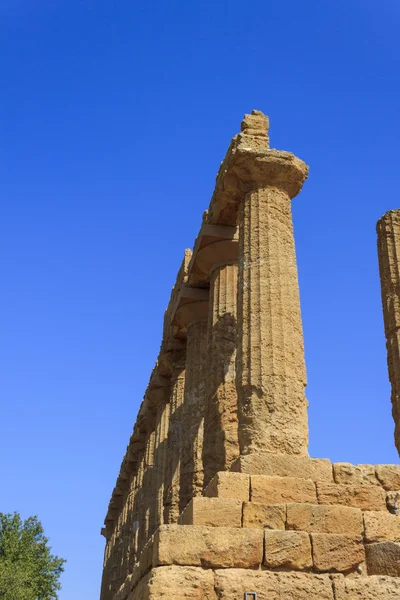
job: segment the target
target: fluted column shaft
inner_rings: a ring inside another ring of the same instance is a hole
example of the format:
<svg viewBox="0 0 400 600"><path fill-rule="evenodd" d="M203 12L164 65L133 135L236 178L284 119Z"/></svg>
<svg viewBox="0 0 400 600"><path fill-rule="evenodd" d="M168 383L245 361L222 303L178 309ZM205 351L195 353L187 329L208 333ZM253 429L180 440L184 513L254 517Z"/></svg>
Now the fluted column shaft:
<svg viewBox="0 0 400 600"><path fill-rule="evenodd" d="M168 428L168 438L166 444L167 448L164 487L164 523L168 524L177 522L179 514L180 480L180 469L182 434L182 406L184 397L185 377L185 354L182 354L179 360L175 363L172 376L171 383L170 410Z"/></svg>
<svg viewBox="0 0 400 600"><path fill-rule="evenodd" d="M294 454L307 454L308 437L307 404L305 393L306 377L296 261L290 199L287 193L274 187L262 187L249 192L241 203L239 214L238 324L237 381L238 392L239 440L242 455L262 450L270 452Z"/></svg>
<svg viewBox="0 0 400 600"><path fill-rule="evenodd" d="M389 378L391 385L392 412L395 423L395 444L400 455L400 210L388 211L377 223L378 243L378 251L384 321L386 341Z"/></svg>
<svg viewBox="0 0 400 600"><path fill-rule="evenodd" d="M169 421L169 415L170 407L169 403L158 405L157 412L155 438L153 477L154 487L154 496L152 499L152 513L150 516L150 528L149 535L151 536L164 521L164 504L163 506L165 472L167 453L167 445Z"/></svg>
<svg viewBox="0 0 400 600"><path fill-rule="evenodd" d="M203 467L202 458L204 415L206 392L206 383L207 375L206 371L207 357L207 320L200 320L191 323L187 330L187 347L186 374L184 396L184 402L182 414L182 431L183 429L181 464L180 513L192 498L202 493L203 481Z"/></svg>
<svg viewBox="0 0 400 600"><path fill-rule="evenodd" d="M207 398L204 427L203 461L204 465L204 487L218 471L228 470L239 454L238 431L236 377L235 361L236 357L237 329L237 264L215 266L210 276L210 297L208 326L209 330L208 341L208 381Z"/></svg>

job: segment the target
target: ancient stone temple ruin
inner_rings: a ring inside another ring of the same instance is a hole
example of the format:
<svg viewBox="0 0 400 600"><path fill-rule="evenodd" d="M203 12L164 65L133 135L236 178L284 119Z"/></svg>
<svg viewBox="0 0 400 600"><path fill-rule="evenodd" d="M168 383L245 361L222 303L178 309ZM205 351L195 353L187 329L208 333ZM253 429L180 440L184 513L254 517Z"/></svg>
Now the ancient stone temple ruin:
<svg viewBox="0 0 400 600"><path fill-rule="evenodd" d="M269 149L268 118L256 110L242 120L241 132L233 138L217 176L215 189L192 251L186 249L165 315L162 343L114 488L102 532L106 540L101 600L400 600L400 466L335 464L308 456L306 376L291 206L291 200L300 192L308 173L307 165L291 153ZM400 414L400 369L399 348L400 298L393 246L382 259L388 344L395 416ZM400 228L398 217L383 223L382 228Z"/></svg>

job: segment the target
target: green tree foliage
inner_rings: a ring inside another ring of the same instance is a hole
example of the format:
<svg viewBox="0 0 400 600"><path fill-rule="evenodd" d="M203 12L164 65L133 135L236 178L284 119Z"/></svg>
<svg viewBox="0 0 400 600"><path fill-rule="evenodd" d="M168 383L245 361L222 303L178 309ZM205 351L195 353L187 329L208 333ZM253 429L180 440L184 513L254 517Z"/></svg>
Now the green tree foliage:
<svg viewBox="0 0 400 600"><path fill-rule="evenodd" d="M43 528L37 517L31 517L23 521L18 513L10 514L0 513L0 600L53 600L58 598L57 592L60 588L59 578L63 570L64 560L51 554L51 549L48 545L48 540L44 535Z"/></svg>

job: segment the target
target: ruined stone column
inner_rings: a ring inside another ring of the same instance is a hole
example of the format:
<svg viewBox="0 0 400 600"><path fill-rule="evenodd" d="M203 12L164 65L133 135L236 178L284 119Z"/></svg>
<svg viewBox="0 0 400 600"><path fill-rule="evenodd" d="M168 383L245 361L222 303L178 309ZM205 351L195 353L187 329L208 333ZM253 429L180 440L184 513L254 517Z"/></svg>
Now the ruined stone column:
<svg viewBox="0 0 400 600"><path fill-rule="evenodd" d="M154 453L153 482L153 496L150 517L150 528L149 535L152 535L164 521L164 510L163 503L164 491L165 469L167 454L167 443L169 420L169 413L170 407L169 403L163 403L158 406L157 412Z"/></svg>
<svg viewBox="0 0 400 600"><path fill-rule="evenodd" d="M140 553L139 544L140 517L143 498L143 492L142 487L143 483L144 467L145 460L143 452L138 458L138 464L135 479L135 488L134 503L132 513L132 538L131 547L132 551L131 558L132 563L134 564L138 561Z"/></svg>
<svg viewBox="0 0 400 600"><path fill-rule="evenodd" d="M379 264L381 284L382 301L387 352L388 369L391 386L391 392L392 412L395 423L395 444L400 455L400 210L390 210L377 222Z"/></svg>
<svg viewBox="0 0 400 600"><path fill-rule="evenodd" d="M174 365L171 383L170 410L168 428L168 438L166 442L166 459L164 489L164 523L168 524L177 522L179 514L180 474L181 445L182 441L182 407L184 395L185 377L185 367L186 357L184 352L179 355Z"/></svg>
<svg viewBox="0 0 400 600"><path fill-rule="evenodd" d="M104 555L103 566L103 573L102 578L100 600L110 600L110 590L111 566L110 562L112 551L112 533L108 532L103 528L102 532L106 537L106 543Z"/></svg>
<svg viewBox="0 0 400 600"><path fill-rule="evenodd" d="M214 475L219 471L229 470L233 462L239 454L237 408L236 375L235 363L236 357L237 331L237 264L238 242L236 236L234 239L217 241L202 248L197 255L197 262L200 268L210 275L210 296L208 322L208 378L206 407L204 421L203 461L204 467L204 487L206 487Z"/></svg>
<svg viewBox="0 0 400 600"><path fill-rule="evenodd" d="M194 496L201 495L203 486L203 475L202 452L204 413L206 388L207 328L208 301L199 301L182 305L177 311L175 318L180 327L187 329L186 376L184 394L184 403L182 409L182 447L180 465L180 494L179 511L180 513Z"/></svg>
<svg viewBox="0 0 400 600"><path fill-rule="evenodd" d="M264 173L259 173L260 164L254 166L254 187L246 194L239 207L238 327L237 376L240 450L242 455L252 454L261 451L273 453L307 455L308 439L307 403L305 395L306 376L297 271L290 200L300 189L306 173L306 165L288 153L271 150L264 160Z"/></svg>

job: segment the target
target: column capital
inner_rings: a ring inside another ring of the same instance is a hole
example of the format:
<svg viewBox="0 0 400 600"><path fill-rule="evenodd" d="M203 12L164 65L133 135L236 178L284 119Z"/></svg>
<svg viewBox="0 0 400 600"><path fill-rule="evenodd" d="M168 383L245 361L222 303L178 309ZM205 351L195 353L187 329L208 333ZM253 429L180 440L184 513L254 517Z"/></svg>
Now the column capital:
<svg viewBox="0 0 400 600"><path fill-rule="evenodd" d="M209 293L208 289L192 287L185 284L183 285L177 298L175 305L171 311L172 325L177 326L179 330L184 332L191 323L203 320L207 317L208 304Z"/></svg>
<svg viewBox="0 0 400 600"><path fill-rule="evenodd" d="M237 264L238 258L238 237L228 240L222 240L214 242L205 246L198 251L196 259L196 263L201 270L208 275L218 266L224 266L233 264Z"/></svg>
<svg viewBox="0 0 400 600"><path fill-rule="evenodd" d="M183 304L178 308L175 314L174 321L179 327L183 329L187 329L191 324L201 321L206 321L208 317L208 308L209 304L208 300L200 300L200 301Z"/></svg>
<svg viewBox="0 0 400 600"><path fill-rule="evenodd" d="M273 187L283 190L291 199L299 193L308 175L308 166L300 159L290 152L276 150L269 147L268 129L269 125L268 118L259 111L253 111L252 115L245 115L241 128L242 132L234 136L217 175L216 184L207 217L207 223L232 226L236 225L238 206L249 191L262 187Z"/></svg>

